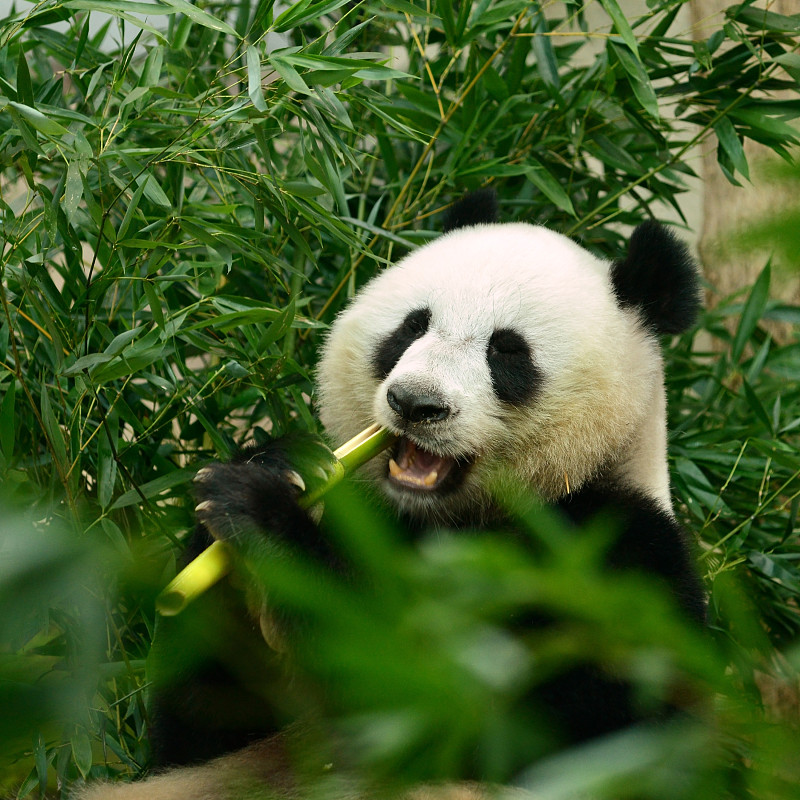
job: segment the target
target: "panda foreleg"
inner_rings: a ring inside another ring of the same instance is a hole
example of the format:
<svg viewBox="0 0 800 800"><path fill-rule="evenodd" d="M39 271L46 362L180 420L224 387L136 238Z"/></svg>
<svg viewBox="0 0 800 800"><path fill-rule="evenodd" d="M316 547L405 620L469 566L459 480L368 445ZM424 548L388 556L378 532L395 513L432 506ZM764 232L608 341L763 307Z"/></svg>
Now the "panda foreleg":
<svg viewBox="0 0 800 800"><path fill-rule="evenodd" d="M317 439L302 436L299 440L278 439L264 446L242 449L230 463L212 463L199 470L195 484L198 524L184 555L190 561L216 538L230 544L235 564L234 575L194 600L179 616L160 618L147 664L150 683L150 736L155 767L195 764L235 750L258 738L274 734L294 718L286 690L286 663L283 655L302 630L302 623L271 599L261 573L292 551L329 565L333 560L332 551L318 527L298 503L302 482L294 469L312 472L316 458L326 461L327 448Z"/></svg>

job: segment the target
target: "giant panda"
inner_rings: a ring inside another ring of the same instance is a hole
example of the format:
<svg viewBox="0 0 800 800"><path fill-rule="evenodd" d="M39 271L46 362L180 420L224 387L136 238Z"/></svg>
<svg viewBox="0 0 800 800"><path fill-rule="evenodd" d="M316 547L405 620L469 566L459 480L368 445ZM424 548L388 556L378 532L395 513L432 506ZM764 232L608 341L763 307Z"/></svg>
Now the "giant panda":
<svg viewBox="0 0 800 800"><path fill-rule="evenodd" d="M443 235L414 251L369 282L335 320L322 346L316 384L319 415L331 442L341 443L376 422L398 434L397 443L361 469L385 508L413 541L433 530L507 529L511 523L492 486L501 474L578 524L611 507L623 523L608 557L610 568L649 572L668 587L686 617L702 624L705 600L686 537L673 514L668 471L665 395L660 337L685 331L694 321L699 305L698 273L686 247L659 223L645 222L633 231L625 258L608 263L559 233L533 224L498 222L496 197L481 190L455 204L446 217ZM130 786L105 786L84 797L170 799L226 796L236 775L288 791L281 735L269 739L290 721L265 698L265 687L280 686L281 658L275 651L275 621L249 592L254 615L229 622L239 591L226 584L196 604L197 624L154 647L153 737L156 767L183 767ZM218 537L251 554L276 542L300 549L336 570L343 567L321 524L298 505L297 451L315 445L285 438L244 450L230 462L204 466L196 478L198 527L190 556ZM562 676L544 701L568 741L585 741L631 724L637 718L626 687L614 678L579 668Z"/></svg>

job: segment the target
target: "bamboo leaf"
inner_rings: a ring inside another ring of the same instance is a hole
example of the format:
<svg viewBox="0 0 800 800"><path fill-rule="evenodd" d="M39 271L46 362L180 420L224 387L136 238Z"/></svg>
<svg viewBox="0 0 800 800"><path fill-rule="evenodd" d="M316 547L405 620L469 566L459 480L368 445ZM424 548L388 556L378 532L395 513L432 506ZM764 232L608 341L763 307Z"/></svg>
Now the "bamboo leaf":
<svg viewBox="0 0 800 800"><path fill-rule="evenodd" d="M300 0L278 16L273 26L273 30L277 32L284 32L304 24L309 21L317 19L321 16L337 9L346 4L347 0L324 0L314 3L309 0Z"/></svg>
<svg viewBox="0 0 800 800"><path fill-rule="evenodd" d="M295 20L302 18L312 4L312 0L299 0L291 5L277 17L273 24L273 30L279 33L291 29L295 24Z"/></svg>
<svg viewBox="0 0 800 800"><path fill-rule="evenodd" d="M270 324L267 329L259 340L257 347L258 352L266 352L272 344L285 335L292 323L294 319L296 311L296 306L294 300L290 300L286 307Z"/></svg>
<svg viewBox="0 0 800 800"><path fill-rule="evenodd" d="M47 749L44 740L40 734L38 734L34 743L34 755L36 772L38 777L39 788L42 795L45 793L48 781L48 766Z"/></svg>
<svg viewBox="0 0 800 800"><path fill-rule="evenodd" d="M557 180L549 174L545 168L539 164L528 164L524 169L524 173L527 179L532 183L552 202L559 208L574 216L575 210L571 201Z"/></svg>
<svg viewBox="0 0 800 800"><path fill-rule="evenodd" d="M87 733L83 727L78 727L73 734L71 738L71 745L73 757L76 765L84 778L88 777L93 762L92 753L91 742Z"/></svg>
<svg viewBox="0 0 800 800"><path fill-rule="evenodd" d="M773 421L747 380L743 377L742 382L742 389L744 393L747 404L752 413L762 422L767 432L773 435L774 431Z"/></svg>
<svg viewBox="0 0 800 800"><path fill-rule="evenodd" d="M67 179L64 189L64 199L61 204L68 221L72 222L78 209L78 205L83 197L83 181L81 177L81 164L77 161L70 161L67 167Z"/></svg>
<svg viewBox="0 0 800 800"><path fill-rule="evenodd" d="M150 16L176 13L176 10L168 5L156 2L138 2L134 0L66 0L63 5L67 9L93 11L110 14L118 14L122 12L129 14L144 14Z"/></svg>
<svg viewBox="0 0 800 800"><path fill-rule="evenodd" d="M128 105L137 101L149 93L149 87L145 86L138 86L131 90L124 98L120 104L120 109L121 109Z"/></svg>
<svg viewBox="0 0 800 800"><path fill-rule="evenodd" d="M795 33L800 31L800 17L796 14L789 16L753 6L746 2L739 5L733 5L725 10L727 16L758 31L765 31L785 33Z"/></svg>
<svg viewBox="0 0 800 800"><path fill-rule="evenodd" d="M67 134L67 129L54 120L46 116L40 111L30 106L14 101L8 101L8 105L15 109L21 116L37 130L47 136L62 136Z"/></svg>
<svg viewBox="0 0 800 800"><path fill-rule="evenodd" d="M617 2L617 0L600 0L601 4L611 19L616 30L630 50L637 62L641 63L636 39L624 13Z"/></svg>
<svg viewBox="0 0 800 800"><path fill-rule="evenodd" d="M195 474L196 468L189 469L178 469L147 482L136 489L129 490L119 497L111 506L111 511L129 507L142 502L142 496L149 500L182 484L190 482Z"/></svg>
<svg viewBox="0 0 800 800"><path fill-rule="evenodd" d="M784 141L788 144L800 141L796 130L785 120L770 115L771 105L753 108L738 107L731 110L731 117L736 120L749 126L751 130L750 136L760 133L776 141ZM776 112L781 113L780 107L776 107Z"/></svg>
<svg viewBox="0 0 800 800"><path fill-rule="evenodd" d="M163 208L171 209L172 204L166 194L148 168L141 165L129 155L126 153L119 153L122 159L129 171L136 184L143 187L144 194L150 201Z"/></svg>
<svg viewBox="0 0 800 800"><path fill-rule="evenodd" d="M123 331L112 340L105 349L104 353L109 356L113 356L121 352L127 346L138 337L142 335L143 331L142 325L129 330Z"/></svg>
<svg viewBox="0 0 800 800"><path fill-rule="evenodd" d="M238 33L225 21L214 16L194 5L186 0L163 0L167 5L183 14L193 22L205 27L224 33L237 39L240 38Z"/></svg>
<svg viewBox="0 0 800 800"><path fill-rule="evenodd" d="M119 446L118 436L119 430L119 417L115 414L108 414L102 429L98 434L100 438L98 445L98 469L97 473L98 489L98 500L103 510L108 507L113 497L117 473L117 463L114 457L114 449Z"/></svg>
<svg viewBox="0 0 800 800"><path fill-rule="evenodd" d="M113 355L106 353L92 353L77 359L70 365L62 370L61 374L64 376L71 376L79 373L86 369L90 369L100 364L106 363L113 359Z"/></svg>
<svg viewBox="0 0 800 800"><path fill-rule="evenodd" d="M40 411L46 437L50 445L52 454L59 467L62 472L66 472L67 460L67 453L65 441L61 428L59 426L51 406L49 392L45 387L41 394L41 398Z"/></svg>
<svg viewBox="0 0 800 800"><path fill-rule="evenodd" d="M751 552L748 557L750 564L756 569L772 580L778 581L785 585L792 587L796 590L800 590L800 584L796 571L790 569L780 564L776 558L765 553L755 552Z"/></svg>
<svg viewBox="0 0 800 800"><path fill-rule="evenodd" d="M734 168L740 172L746 179L749 179L749 169L747 160L742 143L731 121L728 117L721 117L713 126L720 145L730 158Z"/></svg>
<svg viewBox="0 0 800 800"><path fill-rule="evenodd" d="M16 380L12 377L6 387L2 401L0 401L0 449L8 462L12 457L14 452L15 438L15 414Z"/></svg>
<svg viewBox="0 0 800 800"><path fill-rule="evenodd" d="M27 63L27 58L24 49L20 46L17 67L17 100L29 107L34 107L35 103L32 84L30 74Z"/></svg>
<svg viewBox="0 0 800 800"><path fill-rule="evenodd" d="M161 298L156 290L155 286L150 279L145 279L142 284L153 318L159 328L163 330L165 326L165 320L163 311Z"/></svg>
<svg viewBox="0 0 800 800"><path fill-rule="evenodd" d="M780 64L796 81L800 82L800 53L792 52L783 53L773 58L775 62Z"/></svg>
<svg viewBox="0 0 800 800"><path fill-rule="evenodd" d="M628 77L629 82L634 94L646 112L657 121L660 117L656 95L649 77L637 55L625 45L613 41L609 41L609 46L614 52Z"/></svg>
<svg viewBox="0 0 800 800"><path fill-rule="evenodd" d="M117 231L117 240L124 240L131 222L135 214L139 207L140 202L145 189L145 184L140 182L136 187L131 197L130 201L126 206L124 217Z"/></svg>
<svg viewBox="0 0 800 800"><path fill-rule="evenodd" d="M456 26L456 21L453 9L453 0L437 0L436 4L436 8L439 13L447 42L452 48L457 48L459 44Z"/></svg>
<svg viewBox="0 0 800 800"><path fill-rule="evenodd" d="M150 48L142 70L139 82L141 86L152 87L158 85L161 73L164 55L164 46L155 46Z"/></svg>
<svg viewBox="0 0 800 800"><path fill-rule="evenodd" d="M267 106L263 95L261 65L259 54L255 46L249 45L246 51L246 57L248 80L248 95L256 108L262 112L267 112Z"/></svg>
<svg viewBox="0 0 800 800"><path fill-rule="evenodd" d="M751 289L743 310L731 347L731 357L734 363L739 363L745 347L750 340L765 310L769 295L769 289L771 278L771 270L768 262L762 271Z"/></svg>
<svg viewBox="0 0 800 800"><path fill-rule="evenodd" d="M296 67L305 68L314 71L333 71L339 73L346 72L365 79L376 80L384 80L392 78L406 78L410 77L407 73L374 62L359 58L340 57L319 55L313 55L287 50L280 52L279 56L281 60Z"/></svg>
<svg viewBox="0 0 800 800"><path fill-rule="evenodd" d="M536 59L536 66L544 82L548 85L557 88L561 85L558 68L558 62L552 44L551 39L548 35L549 29L546 18L539 8L535 13L534 22L534 35L532 39L532 46Z"/></svg>
<svg viewBox="0 0 800 800"><path fill-rule="evenodd" d="M305 94L311 94L311 90L296 70L283 58L277 54L273 54L268 57L269 62L275 70L281 77L290 89Z"/></svg>
<svg viewBox="0 0 800 800"><path fill-rule="evenodd" d="M422 16L430 16L430 13L421 7L414 5L414 3L409 0L385 0L386 7L404 14L408 13L413 19Z"/></svg>

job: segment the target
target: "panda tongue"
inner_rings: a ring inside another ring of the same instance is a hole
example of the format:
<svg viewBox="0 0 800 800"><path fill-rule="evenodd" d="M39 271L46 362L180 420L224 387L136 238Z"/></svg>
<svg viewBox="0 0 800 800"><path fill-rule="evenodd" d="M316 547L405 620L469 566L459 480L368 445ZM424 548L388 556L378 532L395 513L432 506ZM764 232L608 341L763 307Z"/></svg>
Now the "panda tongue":
<svg viewBox="0 0 800 800"><path fill-rule="evenodd" d="M392 460L389 467L391 477L397 482L415 487L432 489L441 481L450 469L453 463L452 459L442 457L418 447L409 439L403 438L400 443L396 461Z"/></svg>

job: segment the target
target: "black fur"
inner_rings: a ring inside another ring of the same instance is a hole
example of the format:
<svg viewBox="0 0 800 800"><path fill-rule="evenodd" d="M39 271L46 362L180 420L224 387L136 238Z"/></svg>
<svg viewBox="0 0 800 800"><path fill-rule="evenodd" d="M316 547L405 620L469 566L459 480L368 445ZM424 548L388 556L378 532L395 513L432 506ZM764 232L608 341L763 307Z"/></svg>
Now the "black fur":
<svg viewBox="0 0 800 800"><path fill-rule="evenodd" d="M487 348L487 360L490 371L493 389L498 399L513 404L522 404L530 400L534 395L541 382L541 374L534 361L529 345L519 333L511 329L498 329L493 332Z"/></svg>
<svg viewBox="0 0 800 800"><path fill-rule="evenodd" d="M483 188L470 193L452 205L446 212L443 223L443 229L445 233L461 228L484 224L492 224L498 222L498 202L495 190L490 188Z"/></svg>
<svg viewBox="0 0 800 800"><path fill-rule="evenodd" d="M670 589L687 615L696 621L703 621L705 617L704 593L693 561L685 532L673 517L669 515L652 499L640 492L619 487L610 487L597 483L588 485L560 501L559 506L569 520L579 526L589 521L600 513L610 514L612 522L619 523L619 533L608 555L608 566L615 570L633 569L660 578L666 587Z"/></svg>
<svg viewBox="0 0 800 800"><path fill-rule="evenodd" d="M327 450L316 437L306 434L294 434L275 441L264 447L249 447L240 451L230 463L214 463L207 466L195 484L195 492L198 503L197 520L205 527L213 531L216 538L230 540L241 547L248 547L263 540L262 531L271 531L276 543L294 546L314 557L333 565L335 557L328 542L297 503L299 488L289 481L288 474L293 471L303 476L307 483L314 479L314 467L330 458ZM280 538L280 532L290 530L288 538ZM200 507L205 500L208 506Z"/></svg>
<svg viewBox="0 0 800 800"><path fill-rule="evenodd" d="M268 647L242 601L242 593L223 581L193 602L187 610L175 617L159 617L148 662L151 761L153 767L180 766L203 762L278 732L292 722L291 713L281 707L285 670L278 655ZM196 543L203 541L202 534L198 533Z"/></svg>
<svg viewBox="0 0 800 800"><path fill-rule="evenodd" d="M611 270L612 283L619 304L624 307L634 307L639 311L644 324L656 334L676 334L687 330L695 322L700 306L700 293L695 262L686 246L670 231L655 221L648 221L639 225L631 236L627 258L613 264Z"/></svg>
<svg viewBox="0 0 800 800"><path fill-rule="evenodd" d="M402 323L379 344L372 356L372 365L375 376L380 380L386 378L411 344L426 334L431 318L431 311L427 308L420 308L408 313Z"/></svg>
<svg viewBox="0 0 800 800"><path fill-rule="evenodd" d="M602 513L619 526L618 533L607 554L606 565L614 572L634 571L659 581L670 591L687 618L699 624L706 622L706 608L703 588L698 576L686 535L678 523L651 499L639 492L595 484L591 484L561 500L559 507L566 517L579 527ZM593 664L579 665L565 671L538 688L532 700L547 713L551 727L564 743L578 743L611 733L647 719L666 716L674 711L669 705L643 710L639 709L630 684L602 672ZM542 624L539 618L534 624Z"/></svg>

